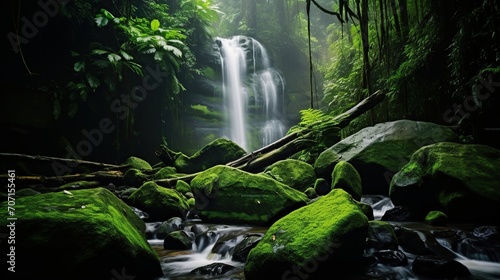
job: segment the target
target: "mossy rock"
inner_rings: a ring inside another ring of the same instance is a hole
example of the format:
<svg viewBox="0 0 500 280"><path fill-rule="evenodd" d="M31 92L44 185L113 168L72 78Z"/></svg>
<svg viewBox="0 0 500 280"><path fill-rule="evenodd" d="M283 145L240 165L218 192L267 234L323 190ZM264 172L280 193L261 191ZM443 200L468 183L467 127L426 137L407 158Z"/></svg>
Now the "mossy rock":
<svg viewBox="0 0 500 280"><path fill-rule="evenodd" d="M178 180L176 183L175 190L182 194L187 194L185 193L191 192L191 188L189 184L186 182L182 180Z"/></svg>
<svg viewBox="0 0 500 280"><path fill-rule="evenodd" d="M354 199L359 201L361 199L362 191L362 182L361 178L359 174L352 164L346 161L341 161L336 164L332 173L332 189L339 188L344 190L353 196Z"/></svg>
<svg viewBox="0 0 500 280"><path fill-rule="evenodd" d="M185 212L189 209L189 205L183 195L172 189L164 188L151 181L144 183L144 184L127 199L128 203L133 206L145 212L149 215L149 220L160 221L165 221L173 217L184 216Z"/></svg>
<svg viewBox="0 0 500 280"><path fill-rule="evenodd" d="M122 164L128 166L130 166L129 167L141 170L148 170L148 171L152 170L152 166L145 160L138 157L132 156L131 156Z"/></svg>
<svg viewBox="0 0 500 280"><path fill-rule="evenodd" d="M401 119L396 121L381 123L363 129L343 139L320 154L314 165L318 172L327 172L329 168L332 168L337 161L344 160L353 165L361 176L363 188L363 194L384 195L388 195L389 191L389 186L392 176L402 168L409 160L412 154L418 149L426 145L447 141L452 142L459 140L453 129L434 123ZM337 159L340 155L341 159Z"/></svg>
<svg viewBox="0 0 500 280"><path fill-rule="evenodd" d="M148 180L148 176L144 174L141 170L134 168L129 168L124 174L123 179L123 183L127 186L141 186L144 182Z"/></svg>
<svg viewBox="0 0 500 280"><path fill-rule="evenodd" d="M177 172L175 168L170 166L168 167L164 167L158 170L153 176L153 177L155 180L162 179L166 179L173 178L177 177Z"/></svg>
<svg viewBox="0 0 500 280"><path fill-rule="evenodd" d="M450 221L459 222L489 222L498 221L498 214L500 210L500 190L499 186L500 178L500 150L488 146L476 144L463 144L447 142L424 146L413 154L409 163L402 168L392 179L390 191L391 199L395 205L408 207L417 218L423 220L429 211L441 211L447 214Z"/></svg>
<svg viewBox="0 0 500 280"><path fill-rule="evenodd" d="M277 221L269 228L260 242L250 251L244 269L246 280L267 279L292 279L300 277L294 267L303 270L313 266L317 269L308 269L308 279L324 279L325 271L327 276L333 272L339 277L362 257L368 228L368 220L359 208L357 204L348 193L340 189L335 189L315 202L294 211Z"/></svg>
<svg viewBox="0 0 500 280"><path fill-rule="evenodd" d="M163 275L158 256L148 243L145 237L145 224L134 212L131 208L109 191L103 188L90 189L48 193L24 197L16 199L15 223L16 241L15 245L16 261L16 276L23 279L112 279L116 271L119 275L125 268L127 275L133 275L138 279L152 279ZM0 218L7 222L6 211L2 211ZM8 227L3 226L0 230L1 234L7 234ZM7 203L3 202L2 208L7 210ZM33 261L36 261L36 269L33 269Z"/></svg>
<svg viewBox="0 0 500 280"><path fill-rule="evenodd" d="M284 159L276 162L265 168L264 173L270 176L276 180L297 190L304 192L308 188L313 186L316 179L316 175L313 167L309 164L303 161L294 159Z"/></svg>
<svg viewBox="0 0 500 280"><path fill-rule="evenodd" d="M195 196L195 207L204 222L263 225L268 225L290 212L302 206L306 205L309 200L305 194L266 176L261 174L254 174L224 165L218 165L198 174L191 182L191 188Z"/></svg>
<svg viewBox="0 0 500 280"><path fill-rule="evenodd" d="M245 150L229 139L223 138L217 138L198 151L193 156L188 156L181 154L177 157L174 163L174 166L178 172L190 174L205 170L219 164L225 164L239 158L245 154Z"/></svg>
<svg viewBox="0 0 500 280"><path fill-rule="evenodd" d="M426 216L424 220L425 220L426 223L433 226L446 226L448 223L448 218L446 214L440 211L430 211Z"/></svg>

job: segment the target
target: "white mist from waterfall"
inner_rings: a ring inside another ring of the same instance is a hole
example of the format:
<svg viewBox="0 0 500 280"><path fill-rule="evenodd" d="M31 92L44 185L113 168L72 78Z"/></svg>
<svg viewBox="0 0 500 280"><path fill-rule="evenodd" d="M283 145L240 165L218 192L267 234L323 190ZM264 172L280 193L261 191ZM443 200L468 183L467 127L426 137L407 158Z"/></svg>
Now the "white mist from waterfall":
<svg viewBox="0 0 500 280"><path fill-rule="evenodd" d="M269 57L266 50L261 43L252 38L244 36L235 36L231 38L218 38L223 79L222 88L228 123L228 138L236 143L246 150L256 148L267 145L281 138L286 132L282 119L284 115L279 108L283 108L284 88L284 83L282 78L276 70L271 67ZM252 143L251 139L256 133L260 139L260 144Z"/></svg>

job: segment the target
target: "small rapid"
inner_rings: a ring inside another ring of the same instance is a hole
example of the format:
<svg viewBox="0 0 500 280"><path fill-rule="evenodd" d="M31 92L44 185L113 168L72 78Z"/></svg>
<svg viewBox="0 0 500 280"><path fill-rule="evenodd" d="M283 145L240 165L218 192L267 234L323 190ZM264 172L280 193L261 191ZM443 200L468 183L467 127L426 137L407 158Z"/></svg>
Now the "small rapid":
<svg viewBox="0 0 500 280"><path fill-rule="evenodd" d="M182 230L189 232L193 241L190 248L186 250L170 250L164 249L164 239L159 238L154 234L158 227L159 223L147 223L147 229L150 233L148 241L157 252L160 257L164 276L156 280L230 279L244 280L244 268L246 255L267 231L265 227L234 225L205 224L200 220L187 220L182 222ZM500 279L500 243L497 239L499 235L493 227L477 225L451 225L444 227L435 227L419 222L390 222L393 226L417 233L425 243L426 247L440 253L451 257L469 269L471 276L464 279L481 280L487 280ZM397 266L385 265L380 263L360 269L353 268L353 271L359 271L361 275L357 274L355 279L414 279L428 280L429 278L415 275L412 269L412 264L417 256L400 246L399 250L408 257L408 264ZM372 206L375 220L381 220L385 212L395 207L390 198L383 196L363 196L361 201Z"/></svg>

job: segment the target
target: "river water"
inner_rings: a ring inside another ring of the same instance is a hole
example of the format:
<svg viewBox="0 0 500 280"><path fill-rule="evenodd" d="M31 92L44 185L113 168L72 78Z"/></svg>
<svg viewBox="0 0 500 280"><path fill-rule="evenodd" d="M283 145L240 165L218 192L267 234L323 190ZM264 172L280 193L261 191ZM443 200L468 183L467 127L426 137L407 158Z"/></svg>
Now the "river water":
<svg viewBox="0 0 500 280"><path fill-rule="evenodd" d="M184 222L185 229L197 224L206 226L216 233L207 244L195 242L190 250L163 250L163 240L153 238L148 240L160 257L164 276L156 280L232 279L244 280L244 263L232 260L232 255L234 247L243 240L244 236L251 234L264 234L268 228L248 226L204 224L199 220L189 220ZM487 280L500 279L500 239L483 249L464 245L456 248L449 243L446 238L436 237L437 241L446 249L456 256L455 260L459 261L469 269L471 276L465 279L480 280ZM428 280L430 279L417 276L411 271L411 265L392 267L378 264L367 271L368 277L355 279L407 279ZM374 216L376 220L380 219L386 211L394 207L390 199L382 196L364 196L362 201L371 205L374 211ZM222 263L234 267L222 276L204 275L196 275L190 272L197 268L215 263ZM390 223L396 226L402 226L416 231L429 230L429 226L422 223ZM468 225L459 229L465 232L481 225ZM410 264L415 256L405 251ZM440 230L455 229L452 225ZM432 228L435 232L437 228Z"/></svg>

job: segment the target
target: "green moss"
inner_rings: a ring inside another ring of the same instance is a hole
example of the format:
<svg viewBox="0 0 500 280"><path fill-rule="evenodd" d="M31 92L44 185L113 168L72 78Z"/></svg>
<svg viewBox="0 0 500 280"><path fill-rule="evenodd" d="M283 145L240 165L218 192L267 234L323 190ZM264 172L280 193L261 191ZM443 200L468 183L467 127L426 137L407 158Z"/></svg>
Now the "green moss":
<svg viewBox="0 0 500 280"><path fill-rule="evenodd" d="M189 205L183 195L172 189L164 188L151 181L145 183L135 192L128 198L129 203L133 206L138 208L148 213L151 219L158 220L166 220L172 217L181 216L189 209Z"/></svg>
<svg viewBox="0 0 500 280"><path fill-rule="evenodd" d="M425 218L425 222L431 225L436 226L445 226L448 222L448 218L446 214L440 211L430 211Z"/></svg>
<svg viewBox="0 0 500 280"><path fill-rule="evenodd" d="M353 198L359 201L361 197L362 193L362 183L361 178L359 174L352 164L346 161L341 161L336 164L332 173L332 189L337 188L343 189L353 196Z"/></svg>
<svg viewBox="0 0 500 280"><path fill-rule="evenodd" d="M143 184L144 182L148 180L148 176L142 173L142 171L138 169L134 168L129 168L124 174L123 179L123 183L127 186L139 186Z"/></svg>
<svg viewBox="0 0 500 280"><path fill-rule="evenodd" d="M154 174L153 177L155 180L162 179L174 178L177 176L177 172L175 168L173 167L163 167Z"/></svg>
<svg viewBox="0 0 500 280"><path fill-rule="evenodd" d="M179 193L186 194L187 192L191 192L191 189L190 185L186 182L182 180L178 180L176 183L175 190L179 192Z"/></svg>
<svg viewBox="0 0 500 280"><path fill-rule="evenodd" d="M315 202L307 206L302 207L292 212L275 222L268 230L256 247L250 251L245 268L245 273L249 275L252 280L264 275L283 275L281 269L289 269L294 265L300 266L319 255L323 255L328 251L331 257L346 260L358 259L362 254L365 240L367 233L368 221L357 205L345 191L339 189L332 191L327 195L320 198Z"/></svg>
<svg viewBox="0 0 500 280"><path fill-rule="evenodd" d="M130 270L139 271L145 269L153 269L150 262L155 260L159 270L159 259L146 240L144 232L145 228L144 222L135 214L131 208L106 189L102 188L95 189L77 190L41 194L33 196L22 197L16 200L16 216L19 222L17 227L16 244L20 257L20 262L28 261L27 256L37 259L42 268L36 273L42 277L48 273L62 274L74 271L81 271L86 274L109 272L115 265L130 266ZM53 263L64 263L64 266L53 269ZM24 270L23 274L31 273Z"/></svg>
<svg viewBox="0 0 500 280"><path fill-rule="evenodd" d="M203 216L208 219L221 219L224 217L224 221L243 222L261 224L268 223L274 219L283 210L295 207L300 204L305 205L308 200L304 193L297 191L266 176L261 174L253 174L231 167L219 165L205 171L196 176L191 182L191 187L197 201L197 206Z"/></svg>
<svg viewBox="0 0 500 280"><path fill-rule="evenodd" d="M300 160L290 159L280 160L265 168L264 173L270 176L276 180L295 189L303 192L309 187L313 186L316 179L314 168L309 164Z"/></svg>
<svg viewBox="0 0 500 280"><path fill-rule="evenodd" d="M146 161L140 158L133 156L132 156L128 158L127 159L123 164L124 165L129 166L129 167L141 170L152 170L152 168L150 164Z"/></svg>
<svg viewBox="0 0 500 280"><path fill-rule="evenodd" d="M225 164L240 157L246 153L242 148L232 141L224 138L217 138L198 151L190 157L183 155L180 156L175 160L174 165L179 172L186 173L195 173L209 168L219 164Z"/></svg>

